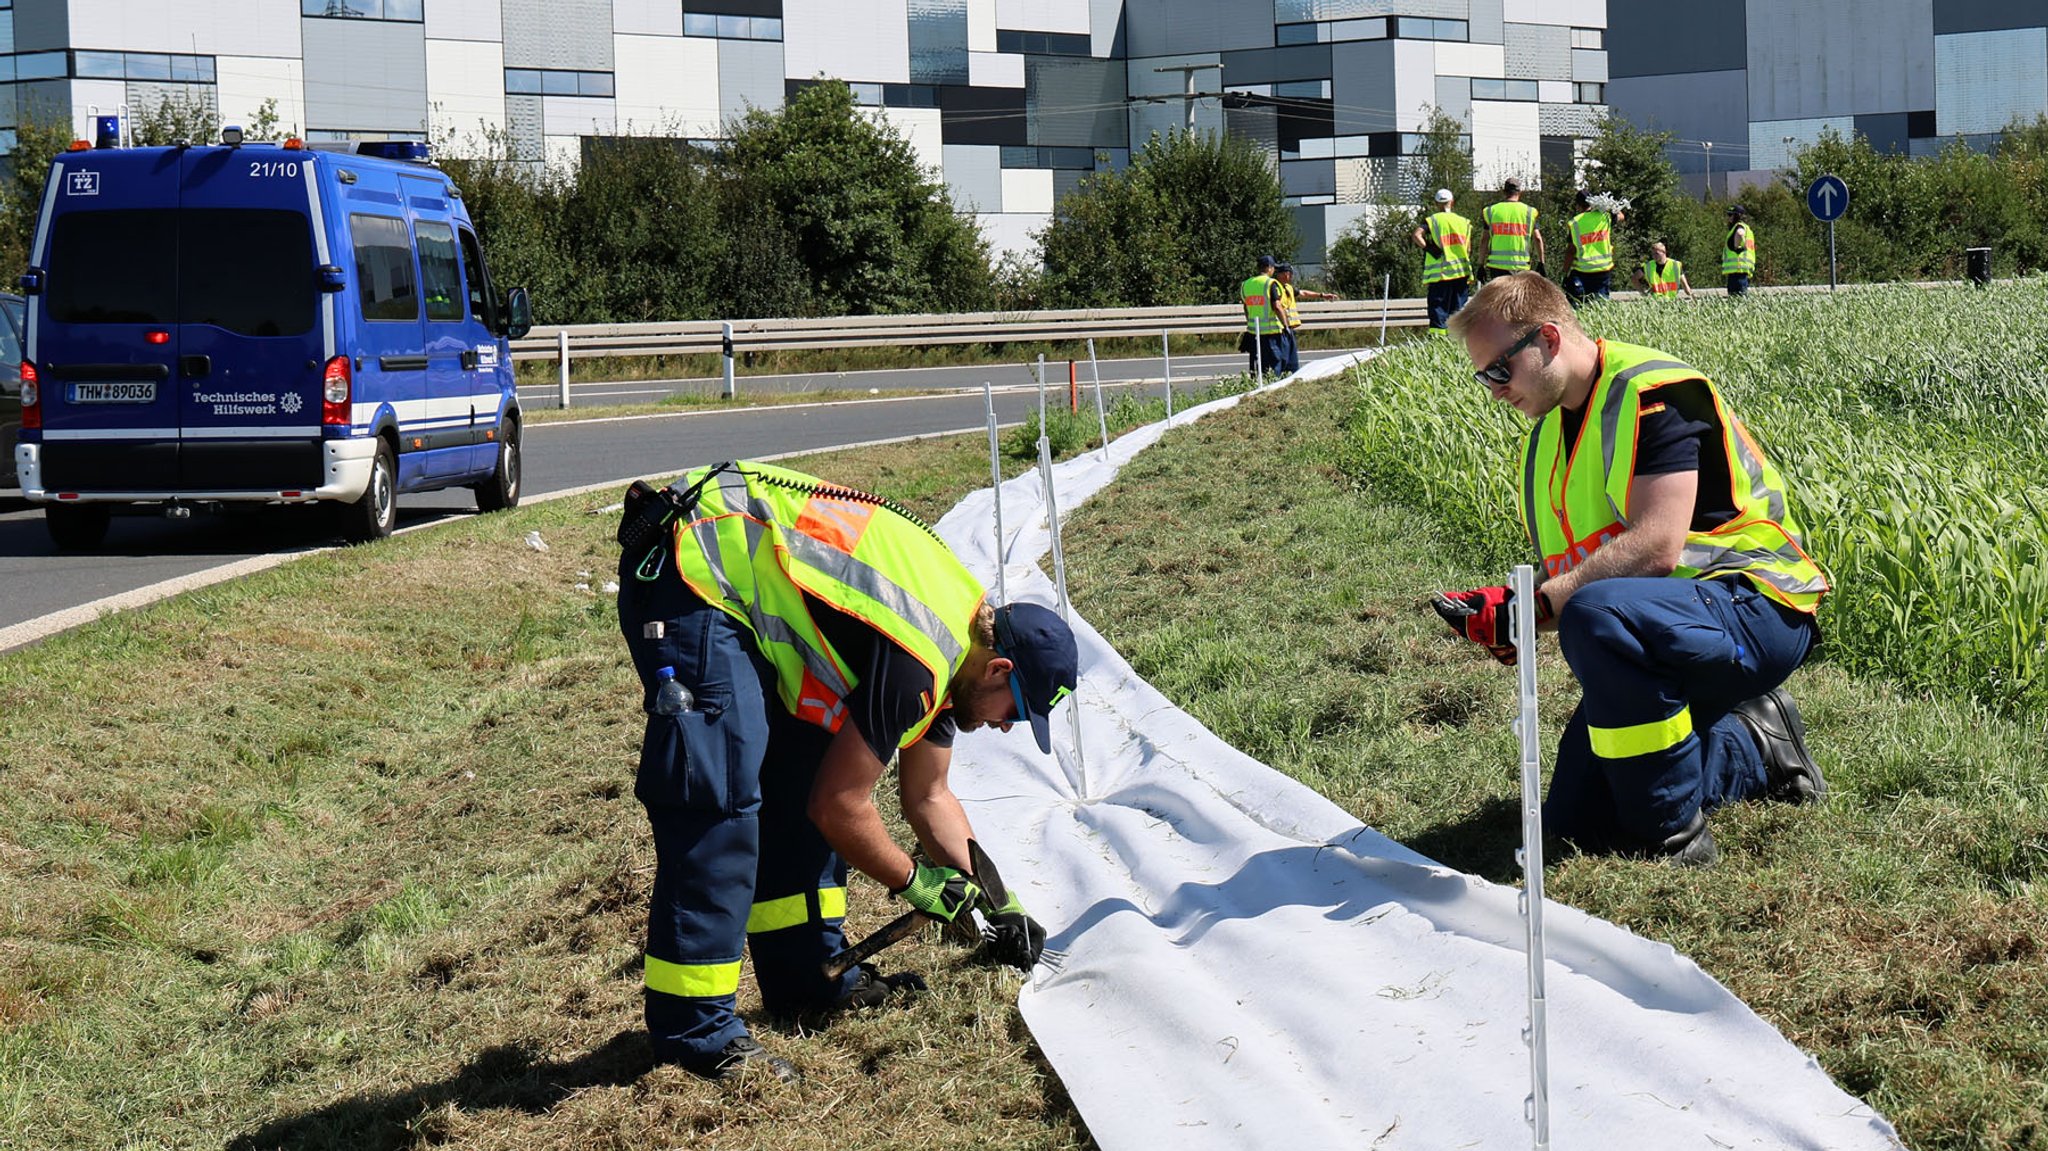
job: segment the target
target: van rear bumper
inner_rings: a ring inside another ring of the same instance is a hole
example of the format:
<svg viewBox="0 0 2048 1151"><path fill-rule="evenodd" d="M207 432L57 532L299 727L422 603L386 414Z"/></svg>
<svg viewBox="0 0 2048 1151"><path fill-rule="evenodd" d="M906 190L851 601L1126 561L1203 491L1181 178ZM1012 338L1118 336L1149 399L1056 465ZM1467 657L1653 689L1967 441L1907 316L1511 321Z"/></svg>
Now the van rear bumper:
<svg viewBox="0 0 2048 1151"><path fill-rule="evenodd" d="M42 444L18 443L15 448L16 471L23 496L31 502L96 502L129 503L185 501L291 503L326 501L352 502L360 498L368 485L373 460L381 441L373 437L321 441L323 483L313 489L149 489L121 490L105 489L72 491L49 486L43 481Z"/></svg>

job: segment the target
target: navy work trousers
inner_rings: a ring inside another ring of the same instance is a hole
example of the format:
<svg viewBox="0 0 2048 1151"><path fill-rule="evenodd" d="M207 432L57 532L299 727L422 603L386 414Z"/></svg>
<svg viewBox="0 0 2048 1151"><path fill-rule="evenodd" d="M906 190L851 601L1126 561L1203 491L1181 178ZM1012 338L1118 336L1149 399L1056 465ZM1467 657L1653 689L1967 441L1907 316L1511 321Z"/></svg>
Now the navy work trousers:
<svg viewBox="0 0 2048 1151"><path fill-rule="evenodd" d="M1745 273L1733 273L1726 276L1726 286L1727 294L1731 296L1740 296L1746 294L1750 281L1750 276Z"/></svg>
<svg viewBox="0 0 2048 1151"><path fill-rule="evenodd" d="M654 579L639 578L634 555L621 563L620 624L643 685L648 716L634 789L652 824L656 858L645 958L645 1016L657 1060L711 1064L727 1044L747 1030L734 1011L743 945L751 950L764 1005L771 1013L788 1015L828 1006L853 985L855 972L828 982L820 972L821 963L842 948L847 868L806 815L809 792L831 734L790 717L775 694L773 673L753 650L749 632L729 615L703 602L676 579L666 555ZM674 717L652 713L655 671L669 665L695 697L692 709ZM660 622L660 637L648 635L649 622Z"/></svg>
<svg viewBox="0 0 2048 1151"><path fill-rule="evenodd" d="M1651 850L1685 827L1696 812L1761 795L1768 781L1756 742L1730 709L1779 685L1803 662L1818 638L1814 617L1778 606L1743 578L1687 579L1666 577L1609 579L1589 583L1573 594L1558 617L1558 637L1564 655L1584 693L1562 734L1544 814L1545 828L1590 850Z"/></svg>
<svg viewBox="0 0 2048 1151"><path fill-rule="evenodd" d="M1248 373L1256 378L1262 370L1266 375L1285 374L1294 370L1288 366L1295 358L1294 342L1291 334L1283 330L1253 337L1257 345L1248 354Z"/></svg>
<svg viewBox="0 0 2048 1151"><path fill-rule="evenodd" d="M1470 281L1466 276L1454 279L1436 281L1426 285L1426 300L1429 318L1429 326L1434 329L1446 329L1449 317L1461 309L1466 302Z"/></svg>

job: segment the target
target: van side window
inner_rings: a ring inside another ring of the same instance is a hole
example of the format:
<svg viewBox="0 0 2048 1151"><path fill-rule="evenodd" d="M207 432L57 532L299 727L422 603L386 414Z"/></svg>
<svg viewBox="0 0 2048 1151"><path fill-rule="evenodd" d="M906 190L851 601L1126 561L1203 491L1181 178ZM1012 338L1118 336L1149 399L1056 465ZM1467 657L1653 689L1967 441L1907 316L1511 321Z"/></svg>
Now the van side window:
<svg viewBox="0 0 2048 1151"><path fill-rule="evenodd" d="M403 219L365 214L350 214L362 314L369 320L418 320L419 302L414 275L412 246L406 223Z"/></svg>
<svg viewBox="0 0 2048 1151"><path fill-rule="evenodd" d="M425 299L427 319L435 321L461 321L464 317L463 290L453 229L448 223L421 220L416 223L415 228L420 264L422 293Z"/></svg>
<svg viewBox="0 0 2048 1151"><path fill-rule="evenodd" d="M498 312L478 240L473 232L467 228L459 228L459 234L462 260L466 271L469 303L472 316L495 332L499 325Z"/></svg>

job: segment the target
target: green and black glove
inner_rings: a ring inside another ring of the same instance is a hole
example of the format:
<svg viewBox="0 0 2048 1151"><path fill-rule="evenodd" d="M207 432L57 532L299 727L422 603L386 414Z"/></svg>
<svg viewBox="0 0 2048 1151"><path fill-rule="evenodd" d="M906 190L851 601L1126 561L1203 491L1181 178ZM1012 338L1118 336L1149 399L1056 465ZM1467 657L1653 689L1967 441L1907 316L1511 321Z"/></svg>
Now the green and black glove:
<svg viewBox="0 0 2048 1151"><path fill-rule="evenodd" d="M900 897L913 908L945 923L952 923L981 897L981 889L968 875L949 867L916 865L908 883L904 887L893 890L891 894Z"/></svg>
<svg viewBox="0 0 2048 1151"><path fill-rule="evenodd" d="M988 928L984 934L990 957L1001 963L1029 972L1045 952L1046 930L1026 913L1021 902L1014 893L1010 893L1007 904L993 910L985 898L982 905Z"/></svg>

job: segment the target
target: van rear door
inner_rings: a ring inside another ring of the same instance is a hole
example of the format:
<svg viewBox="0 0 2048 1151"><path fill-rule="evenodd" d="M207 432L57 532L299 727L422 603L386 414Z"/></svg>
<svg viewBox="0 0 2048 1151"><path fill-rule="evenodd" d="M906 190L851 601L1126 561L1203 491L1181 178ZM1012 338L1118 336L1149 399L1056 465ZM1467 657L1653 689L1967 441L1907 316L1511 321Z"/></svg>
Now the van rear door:
<svg viewBox="0 0 2048 1151"><path fill-rule="evenodd" d="M45 291L32 302L33 355L42 379L43 486L55 492L170 490L178 484L180 439L179 397L172 372L179 353L177 326L179 158L176 152L142 153L108 150L65 154L53 168L44 221L32 262L45 269Z"/></svg>
<svg viewBox="0 0 2048 1151"><path fill-rule="evenodd" d="M193 492L240 490L311 491L322 484L321 387L327 336L318 273L325 236L312 158L296 150L253 147L190 149L184 154L182 206L178 229L180 280L178 354L174 362L182 431L181 488Z"/></svg>

